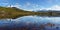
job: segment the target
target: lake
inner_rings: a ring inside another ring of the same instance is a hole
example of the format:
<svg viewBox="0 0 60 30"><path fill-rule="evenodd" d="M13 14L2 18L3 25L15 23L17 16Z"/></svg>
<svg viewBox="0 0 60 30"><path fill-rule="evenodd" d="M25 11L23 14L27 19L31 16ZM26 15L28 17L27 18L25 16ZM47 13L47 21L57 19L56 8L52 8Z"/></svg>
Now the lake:
<svg viewBox="0 0 60 30"><path fill-rule="evenodd" d="M24 17L20 17L16 19L0 19L0 30L60 30L60 17L50 17L44 16L46 17L38 16L22 16Z"/></svg>

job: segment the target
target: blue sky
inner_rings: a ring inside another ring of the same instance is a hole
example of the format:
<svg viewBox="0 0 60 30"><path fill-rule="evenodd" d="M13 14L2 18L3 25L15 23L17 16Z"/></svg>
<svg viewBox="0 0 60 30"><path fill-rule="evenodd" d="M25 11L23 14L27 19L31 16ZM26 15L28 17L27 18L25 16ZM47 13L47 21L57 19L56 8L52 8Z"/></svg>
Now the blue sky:
<svg viewBox="0 0 60 30"><path fill-rule="evenodd" d="M16 7L26 10L34 10L45 9L49 9L56 10L60 10L60 0L0 0L0 6L5 6L9 7L10 4L13 8L13 6Z"/></svg>

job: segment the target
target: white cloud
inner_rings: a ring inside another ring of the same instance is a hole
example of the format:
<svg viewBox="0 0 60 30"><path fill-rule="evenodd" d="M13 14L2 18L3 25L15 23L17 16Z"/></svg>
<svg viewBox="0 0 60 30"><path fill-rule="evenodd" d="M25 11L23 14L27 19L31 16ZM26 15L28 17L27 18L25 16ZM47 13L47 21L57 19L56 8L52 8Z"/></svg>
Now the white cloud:
<svg viewBox="0 0 60 30"><path fill-rule="evenodd" d="M0 5L8 5L8 3L0 3Z"/></svg>
<svg viewBox="0 0 60 30"><path fill-rule="evenodd" d="M26 6L30 6L31 4L32 3L28 2L24 5Z"/></svg>
<svg viewBox="0 0 60 30"><path fill-rule="evenodd" d="M52 3L53 0L46 0L49 2L47 3Z"/></svg>
<svg viewBox="0 0 60 30"><path fill-rule="evenodd" d="M18 3L17 3L13 6L19 8L20 8L21 5Z"/></svg>
<svg viewBox="0 0 60 30"><path fill-rule="evenodd" d="M59 5L55 5L49 8L43 8L41 9L51 10L55 10L59 11L60 10L60 6Z"/></svg>
<svg viewBox="0 0 60 30"><path fill-rule="evenodd" d="M16 5L11 5L11 7L15 7L20 8L21 5L18 3L14 4ZM9 7L10 7L10 5L6 6Z"/></svg>

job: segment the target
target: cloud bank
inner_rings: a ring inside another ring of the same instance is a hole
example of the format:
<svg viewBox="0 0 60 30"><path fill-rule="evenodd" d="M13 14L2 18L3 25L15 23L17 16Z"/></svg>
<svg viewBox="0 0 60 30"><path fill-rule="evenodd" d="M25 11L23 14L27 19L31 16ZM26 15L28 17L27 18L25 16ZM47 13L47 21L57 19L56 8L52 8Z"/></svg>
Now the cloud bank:
<svg viewBox="0 0 60 30"><path fill-rule="evenodd" d="M39 10L41 10L45 9L46 10L55 10L60 11L60 6L58 5L54 5L54 6L49 7L51 8L43 8Z"/></svg>

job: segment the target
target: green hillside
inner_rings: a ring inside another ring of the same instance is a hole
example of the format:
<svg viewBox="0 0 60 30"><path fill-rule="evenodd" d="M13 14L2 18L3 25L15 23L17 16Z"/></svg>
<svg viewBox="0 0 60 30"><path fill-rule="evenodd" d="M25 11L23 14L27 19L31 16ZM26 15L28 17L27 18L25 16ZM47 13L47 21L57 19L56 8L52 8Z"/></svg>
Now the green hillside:
<svg viewBox="0 0 60 30"><path fill-rule="evenodd" d="M35 15L42 16L60 16L60 13L58 13L54 11L42 12L37 12L29 11L25 11L21 9L19 9L15 7L0 7L0 19L4 19L8 18L11 19L9 18L13 19L23 16Z"/></svg>
<svg viewBox="0 0 60 30"><path fill-rule="evenodd" d="M17 8L15 7L10 7L12 8L8 7L0 7L0 19L9 18L13 18L14 19L18 17L30 15L36 14L34 13L29 11L25 11Z"/></svg>

